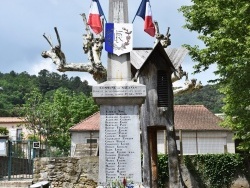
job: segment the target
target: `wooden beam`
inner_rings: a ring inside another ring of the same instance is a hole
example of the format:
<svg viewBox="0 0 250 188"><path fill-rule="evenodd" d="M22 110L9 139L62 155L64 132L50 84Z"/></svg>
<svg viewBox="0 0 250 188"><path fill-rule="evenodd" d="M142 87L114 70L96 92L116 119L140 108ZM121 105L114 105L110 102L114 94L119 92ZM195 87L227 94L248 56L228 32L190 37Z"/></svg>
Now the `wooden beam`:
<svg viewBox="0 0 250 188"><path fill-rule="evenodd" d="M158 177L157 160L157 129L149 129L149 142L150 146L151 160L151 165L152 181L152 186L150 187L154 188L157 188L158 186Z"/></svg>

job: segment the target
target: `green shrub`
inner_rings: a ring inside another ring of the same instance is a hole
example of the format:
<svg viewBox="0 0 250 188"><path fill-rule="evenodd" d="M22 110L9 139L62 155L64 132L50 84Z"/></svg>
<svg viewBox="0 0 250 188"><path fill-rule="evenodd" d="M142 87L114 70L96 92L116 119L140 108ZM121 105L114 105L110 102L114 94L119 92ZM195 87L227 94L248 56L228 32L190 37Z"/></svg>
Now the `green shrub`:
<svg viewBox="0 0 250 188"><path fill-rule="evenodd" d="M163 154L159 154L158 157L158 187L161 188L167 187L165 185L165 184L168 180L169 179L168 162L168 156Z"/></svg>
<svg viewBox="0 0 250 188"><path fill-rule="evenodd" d="M184 162L186 166L191 174L196 180L200 185L200 187L211 188L211 187L216 188L225 188L231 185L233 179L240 175L245 175L248 179L248 164L245 163L245 161L248 161L248 156L244 156L239 154L208 154L206 155L202 155L184 156ZM158 184L159 188L165 187L165 182L168 181L169 176L168 173L168 159L167 155L162 155L158 155Z"/></svg>
<svg viewBox="0 0 250 188"><path fill-rule="evenodd" d="M9 132L6 127L0 127L0 135L8 135L9 133Z"/></svg>

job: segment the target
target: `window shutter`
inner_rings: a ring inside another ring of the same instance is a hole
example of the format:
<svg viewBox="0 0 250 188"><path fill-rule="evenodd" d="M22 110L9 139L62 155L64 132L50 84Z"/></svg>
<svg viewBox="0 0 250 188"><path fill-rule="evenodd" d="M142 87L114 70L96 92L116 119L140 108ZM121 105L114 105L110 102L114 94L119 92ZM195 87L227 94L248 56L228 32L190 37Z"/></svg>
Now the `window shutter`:
<svg viewBox="0 0 250 188"><path fill-rule="evenodd" d="M157 86L158 102L158 107L168 107L168 84L167 75L166 71L160 70L158 70L157 75Z"/></svg>

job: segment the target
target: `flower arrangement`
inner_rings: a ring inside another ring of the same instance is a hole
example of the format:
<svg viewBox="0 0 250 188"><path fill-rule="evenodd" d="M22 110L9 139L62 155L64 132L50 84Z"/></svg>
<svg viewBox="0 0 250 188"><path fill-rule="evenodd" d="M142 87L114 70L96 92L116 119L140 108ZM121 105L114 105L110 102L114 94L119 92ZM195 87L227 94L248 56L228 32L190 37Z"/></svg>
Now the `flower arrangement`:
<svg viewBox="0 0 250 188"><path fill-rule="evenodd" d="M141 185L136 185L133 183L134 182L128 179L124 178L123 179L122 181L116 180L115 180L110 183L108 184L110 185L102 186L98 186L98 188L143 188L143 186Z"/></svg>
<svg viewBox="0 0 250 188"><path fill-rule="evenodd" d="M116 180L111 183L111 187L109 188L134 188L133 182L128 180L129 179L123 178L123 180L121 181Z"/></svg>

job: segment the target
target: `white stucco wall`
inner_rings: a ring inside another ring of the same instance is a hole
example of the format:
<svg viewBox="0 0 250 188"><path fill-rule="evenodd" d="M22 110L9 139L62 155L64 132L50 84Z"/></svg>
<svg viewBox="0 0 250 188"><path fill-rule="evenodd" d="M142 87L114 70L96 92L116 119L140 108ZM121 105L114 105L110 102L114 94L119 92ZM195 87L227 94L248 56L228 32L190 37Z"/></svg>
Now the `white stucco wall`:
<svg viewBox="0 0 250 188"><path fill-rule="evenodd" d="M74 150L76 146L76 144L85 144L87 143L87 139L93 138L91 139L97 139L97 143L99 143L99 131L93 131L91 132L87 131L85 132L71 132L71 156L74 152Z"/></svg>
<svg viewBox="0 0 250 188"><path fill-rule="evenodd" d="M186 132L182 131L183 153L185 155L203 154L210 153L225 153L227 149L228 154L229 153L235 153L235 145L233 139L233 133L231 132L213 131L191 132ZM72 153L75 148L76 144L87 143L87 139L91 137L89 132L72 132L71 135L71 151ZM158 145L157 147L158 153L162 153L165 154L166 149L168 149L164 146L166 145L166 141L164 140L165 134L163 130L157 132L157 141ZM97 142L99 142L99 133L98 131L94 131L92 135L92 139L97 139ZM180 142L181 141L177 140L177 145L178 151L180 148ZM176 135L179 136L179 132L177 130Z"/></svg>
<svg viewBox="0 0 250 188"><path fill-rule="evenodd" d="M233 140L234 134L232 133L228 133L227 138L227 149L228 153L235 153L235 145L234 138Z"/></svg>
<svg viewBox="0 0 250 188"><path fill-rule="evenodd" d="M21 129L21 133L23 134L23 138L26 139L27 139L28 135L33 133L31 132L33 131L28 130L24 125L20 125L20 123L15 124L15 123L2 123L1 122L0 127L6 127L9 132L9 136L8 134L10 140L17 140L17 130L20 129Z"/></svg>
<svg viewBox="0 0 250 188"><path fill-rule="evenodd" d="M233 137L233 133L224 131L206 131L188 132L182 131L182 136L183 154L185 155L204 154L211 153L215 154L224 153L227 151L229 153L235 153L235 146L234 142L232 138ZM166 148L165 147L164 135L164 131L158 131L157 135L158 149L158 153L165 153ZM181 141L177 140L177 147L179 151L180 149L180 142ZM176 135L179 136L179 132L177 130Z"/></svg>

